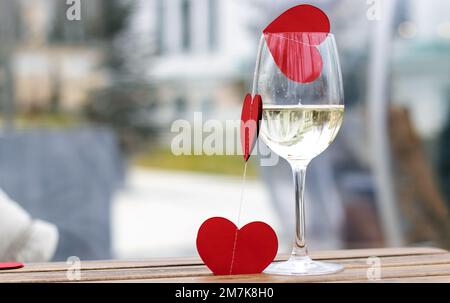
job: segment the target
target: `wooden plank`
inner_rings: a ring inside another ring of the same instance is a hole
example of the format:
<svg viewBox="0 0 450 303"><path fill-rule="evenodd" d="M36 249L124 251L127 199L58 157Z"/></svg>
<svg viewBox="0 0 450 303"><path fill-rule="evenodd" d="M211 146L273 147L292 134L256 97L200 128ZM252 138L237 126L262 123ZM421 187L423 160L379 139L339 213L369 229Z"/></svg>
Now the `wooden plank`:
<svg viewBox="0 0 450 303"><path fill-rule="evenodd" d="M147 260L129 260L81 261L80 265L82 270L109 269L122 269L145 268L158 268L183 266L200 265L202 264L201 259L194 257L196 258L174 258ZM55 271L67 271L71 266L64 262L53 262L51 263L28 263L24 268L13 270L8 270L0 271L0 275L3 273L21 273Z"/></svg>
<svg viewBox="0 0 450 303"><path fill-rule="evenodd" d="M249 282L266 283L309 283L314 282L318 283L325 282L382 282L385 278L387 282L392 279L397 279L427 277L445 277L445 279L450 276L450 264L426 265L402 267L383 267L381 271L382 279L377 281L372 281L367 278L367 270L362 268L346 269L342 272L334 275L312 276L283 276L267 275L263 274L259 275L221 276L186 277L180 278L163 278L146 280L142 282L175 283L245 283Z"/></svg>
<svg viewBox="0 0 450 303"><path fill-rule="evenodd" d="M419 255L406 256L384 257L380 257L381 266L386 267L396 267L416 265L427 265L446 264L450 264L450 252L445 254ZM352 259L344 259L326 260L332 262L339 263L343 265L347 268L367 268L372 266L368 264L368 258L356 258Z"/></svg>
<svg viewBox="0 0 450 303"><path fill-rule="evenodd" d="M365 258L373 256L381 257L392 256L431 255L446 254L447 251L436 248L428 248L418 247L416 248L394 248L372 249L343 250L335 251L321 251L311 252L312 259L321 260L331 260L336 261L350 259L346 263L352 262L351 260L358 258ZM81 269L85 270L102 269L129 269L138 268L161 267L173 267L195 265L201 265L202 261L197 257L187 257L185 258L170 258L147 260L116 260L94 261L81 261ZM0 272L0 275L8 272L21 273L51 271L65 271L71 267L64 262L55 262L53 263L33 263L27 264L24 268L16 270ZM278 261L285 259L289 256L286 255L277 257ZM365 262L365 260L360 260L360 262Z"/></svg>
<svg viewBox="0 0 450 303"><path fill-rule="evenodd" d="M147 280L167 278L176 278L174 279L189 278L197 279L201 278L212 279L235 279L232 277L214 277L206 267L202 266L181 266L177 267L164 267L130 268L98 269L82 270L81 274L83 281L103 281L118 280L122 281L131 280ZM398 257L380 257L382 270L390 268L408 268L412 267L436 265L445 266L450 266L450 253L445 254L427 255L400 256ZM67 282L66 271L37 271L25 273L17 272L12 272L0 274L0 282ZM355 277L366 277L367 269L371 266L366 263L366 258L356 258L358 259L336 260L345 266L346 270L346 274L351 273L352 281ZM348 276L339 276L337 280L333 277L323 276L319 277L316 281L347 281ZM260 277L255 279L259 281Z"/></svg>
<svg viewBox="0 0 450 303"><path fill-rule="evenodd" d="M380 281L373 281L371 282L380 283L450 283L450 276L429 276L427 277L418 277L404 278L400 278L384 279Z"/></svg>
<svg viewBox="0 0 450 303"><path fill-rule="evenodd" d="M361 258L365 258L373 256L381 257L388 256L405 256L412 255L435 254L444 254L448 252L443 249L438 248L420 247L406 247L402 248L393 248L371 249L360 249L348 250L326 251L322 251L310 252L313 259L323 260L336 259Z"/></svg>
<svg viewBox="0 0 450 303"><path fill-rule="evenodd" d="M444 250L431 248L396 248L394 249L378 249L324 252L312 253L315 258L338 262L344 265L347 270L336 275L313 277L287 277L262 275L252 276L218 277L212 276L210 272L205 266L189 264L199 262L192 258L178 259L145 260L125 261L87 261L81 263L83 281L120 281L191 282L246 282L250 281L265 282L281 282L285 281L300 282L315 282L366 281L367 270L369 266L366 262L368 256L380 256L383 274L388 273L387 278L397 279L394 268L405 277L411 278L437 275L441 276L445 275L450 266L450 254ZM23 269L8 271L0 271L0 282L68 282L66 273L69 266L65 263L46 263L42 264L30 264ZM414 269L409 274L405 274L410 268ZM422 270L431 270L430 275ZM443 268L443 272L438 271L439 267ZM353 256L350 258L344 259L344 256ZM417 272L418 276L413 275Z"/></svg>
<svg viewBox="0 0 450 303"><path fill-rule="evenodd" d="M319 281L316 283L450 283L450 276L427 276L425 277L413 277L391 278L384 278L380 280L363 280L357 281L353 280L345 281ZM102 281L94 281L94 283L159 283L166 280L160 279L162 280L146 279L138 280L124 280ZM245 282L254 283L261 282L259 281L250 280ZM178 283L178 281L174 282L166 282L169 283ZM305 282L294 282L297 283L307 283ZM310 283L315 283L314 281Z"/></svg>
<svg viewBox="0 0 450 303"><path fill-rule="evenodd" d="M188 267L171 267L169 271L165 268L137 268L131 269L83 270L81 272L82 281L106 281L122 279L122 280L135 279L152 279L165 277L178 278L192 276L207 276L211 275L210 271L204 266L190 266ZM8 273L0 274L0 283L11 282L31 282L41 282L45 283L50 282L72 282L68 279L66 271L42 271L44 272L12 273Z"/></svg>

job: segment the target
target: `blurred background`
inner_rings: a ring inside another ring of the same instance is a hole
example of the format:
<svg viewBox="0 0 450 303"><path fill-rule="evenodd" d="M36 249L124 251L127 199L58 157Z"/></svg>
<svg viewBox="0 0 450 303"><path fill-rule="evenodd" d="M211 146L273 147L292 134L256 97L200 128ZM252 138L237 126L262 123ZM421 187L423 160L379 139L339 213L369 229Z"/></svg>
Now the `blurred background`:
<svg viewBox="0 0 450 303"><path fill-rule="evenodd" d="M339 49L344 80L346 111L344 124L337 139L326 152L312 162L307 179L307 239L311 250L397 246L436 246L450 249L450 19L450 2L446 0L359 1L355 0L311 1L227 0L79 0L80 20L70 20L68 10L76 8L77 1L49 0L0 0L0 189L34 218L46 221L57 226L59 237L52 260L65 260L70 256L77 256L83 260L194 256L196 232L203 221L212 215L237 220L243 168L242 156L207 155L175 156L171 151L172 123L180 118L193 122L195 112L201 112L203 120L239 120L243 95L250 90L260 33L270 21L291 6L308 2L323 9L330 18ZM280 252L289 252L293 235L294 199L290 168L282 159L275 167L261 167L259 157L253 157L248 171L241 223L263 219L275 228L280 239ZM13 237L11 231L0 226L1 240ZM228 127L223 132L235 132L236 128Z"/></svg>

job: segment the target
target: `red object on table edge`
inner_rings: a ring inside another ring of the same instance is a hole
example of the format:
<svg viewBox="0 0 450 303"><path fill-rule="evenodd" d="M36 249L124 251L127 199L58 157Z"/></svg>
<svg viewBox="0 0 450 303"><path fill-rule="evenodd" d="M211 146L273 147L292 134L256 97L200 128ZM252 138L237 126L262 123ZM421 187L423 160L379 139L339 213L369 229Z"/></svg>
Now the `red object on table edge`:
<svg viewBox="0 0 450 303"><path fill-rule="evenodd" d="M23 268L24 266L24 264L19 262L8 262L6 263L0 263L0 270L5 270L16 269Z"/></svg>

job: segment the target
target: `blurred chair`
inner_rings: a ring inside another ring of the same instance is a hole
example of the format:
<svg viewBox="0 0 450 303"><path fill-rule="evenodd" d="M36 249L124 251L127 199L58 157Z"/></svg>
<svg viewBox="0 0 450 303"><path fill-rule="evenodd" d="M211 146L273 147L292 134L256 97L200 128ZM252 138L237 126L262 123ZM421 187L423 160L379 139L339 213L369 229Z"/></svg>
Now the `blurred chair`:
<svg viewBox="0 0 450 303"><path fill-rule="evenodd" d="M111 257L110 222L110 206L112 195L123 177L123 165L117 142L113 133L105 129L82 128L65 130L34 130L19 132L0 133L0 186L11 198L19 203L33 217L51 222L56 224L61 235L54 260L65 260L70 256L77 256L82 259L106 259Z"/></svg>
<svg viewBox="0 0 450 303"><path fill-rule="evenodd" d="M436 244L446 248L450 248L450 219L448 207L438 187L436 179L432 172L432 169L423 149L420 139L414 129L408 110L404 108L396 106L391 106L389 113L389 128L391 144L395 167L394 166L397 194L397 198L401 213L406 220L405 229L407 242L412 243L418 243L431 240Z"/></svg>

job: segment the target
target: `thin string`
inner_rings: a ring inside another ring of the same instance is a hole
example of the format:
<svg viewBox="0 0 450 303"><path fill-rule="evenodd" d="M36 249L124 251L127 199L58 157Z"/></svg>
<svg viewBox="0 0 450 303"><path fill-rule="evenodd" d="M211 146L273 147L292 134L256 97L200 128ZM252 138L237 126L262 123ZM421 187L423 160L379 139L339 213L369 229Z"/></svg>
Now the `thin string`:
<svg viewBox="0 0 450 303"><path fill-rule="evenodd" d="M233 247L231 264L230 269L230 274L231 276L234 263L236 249L238 233L241 217L245 189L247 169L248 164L248 160L245 162L243 176L241 186L241 190L239 206L237 220L237 227ZM262 35L259 43L255 69L252 90L252 99L256 95L258 76L259 76L260 64L264 42L264 35ZM252 104L250 108L250 117L253 108ZM247 143L250 145L250 142ZM253 99L252 102L253 104Z"/></svg>
<svg viewBox="0 0 450 303"><path fill-rule="evenodd" d="M245 162L244 170L241 185L240 201L239 204L237 220L237 227L235 235L233 247L231 264L230 269L230 276L232 273L232 271L234 263L236 249L238 234L238 232L240 224L242 209L244 197L245 187L246 181L246 177L248 162Z"/></svg>
<svg viewBox="0 0 450 303"><path fill-rule="evenodd" d="M241 191L239 207L238 212L237 223L238 228L240 225L241 216L243 203L244 197L246 180L246 176L247 170L248 162L246 162L244 168L243 177L241 185Z"/></svg>

